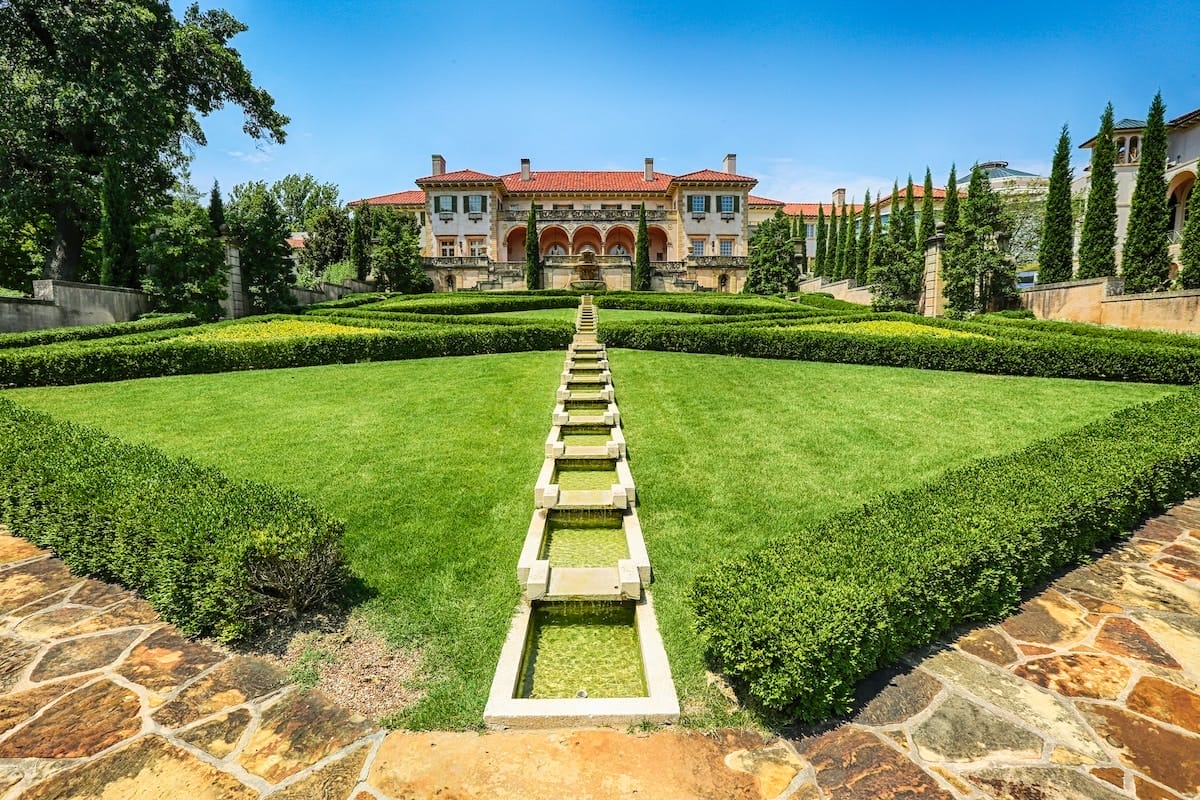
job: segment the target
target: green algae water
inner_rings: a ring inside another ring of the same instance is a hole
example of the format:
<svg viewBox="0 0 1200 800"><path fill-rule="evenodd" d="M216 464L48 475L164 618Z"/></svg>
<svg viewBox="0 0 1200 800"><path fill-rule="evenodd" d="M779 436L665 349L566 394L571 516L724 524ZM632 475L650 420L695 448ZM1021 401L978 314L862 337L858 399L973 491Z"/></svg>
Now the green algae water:
<svg viewBox="0 0 1200 800"><path fill-rule="evenodd" d="M570 461L559 460L556 464L555 474L552 482L557 484L562 491L582 491L609 490L613 484L620 482L612 462L603 460L597 461L588 460Z"/></svg>
<svg viewBox="0 0 1200 800"><path fill-rule="evenodd" d="M532 629L521 670L520 697L537 699L586 697L590 698L645 697L647 693L632 603L548 603L536 606L533 612Z"/></svg>
<svg viewBox="0 0 1200 800"><path fill-rule="evenodd" d="M578 567L583 568L615 566L618 560L630 557L623 527L621 514L600 512L588 513L554 512L548 522L540 558L549 560L551 567Z"/></svg>

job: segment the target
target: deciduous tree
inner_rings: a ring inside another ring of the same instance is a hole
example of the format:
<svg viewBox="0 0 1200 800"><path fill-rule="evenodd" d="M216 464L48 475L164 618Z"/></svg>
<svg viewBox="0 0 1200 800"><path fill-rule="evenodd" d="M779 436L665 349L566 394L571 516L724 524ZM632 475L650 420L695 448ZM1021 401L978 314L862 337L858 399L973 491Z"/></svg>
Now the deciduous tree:
<svg viewBox="0 0 1200 800"><path fill-rule="evenodd" d="M289 174L274 183L271 189L283 213L290 231L310 231L314 214L323 208L336 208L340 206L338 188L336 184L319 182L310 173L305 175Z"/></svg>
<svg viewBox="0 0 1200 800"><path fill-rule="evenodd" d="M357 279L363 281L367 279L370 273L370 251L371 243L370 206L363 202L354 207L349 244L349 258L355 269Z"/></svg>
<svg viewBox="0 0 1200 800"><path fill-rule="evenodd" d="M1070 139L1068 126L1064 124L1062 128L1053 159L1045 208L1040 247L1038 253L1038 284L1068 281L1072 278L1072 252L1074 228L1070 187L1072 172L1070 165Z"/></svg>
<svg viewBox="0 0 1200 800"><path fill-rule="evenodd" d="M1170 264L1169 251L1169 220L1165 174L1167 151L1167 135L1164 121L1165 109L1160 93L1156 93L1150 107L1142 139L1140 160L1122 255L1121 273L1125 283L1125 291L1130 293L1158 291L1166 287L1169 279Z"/></svg>
<svg viewBox="0 0 1200 800"><path fill-rule="evenodd" d="M348 259L351 223L345 208L325 207L314 211L309 222L309 235L301 255L302 266L308 271L315 274L321 273L331 265Z"/></svg>

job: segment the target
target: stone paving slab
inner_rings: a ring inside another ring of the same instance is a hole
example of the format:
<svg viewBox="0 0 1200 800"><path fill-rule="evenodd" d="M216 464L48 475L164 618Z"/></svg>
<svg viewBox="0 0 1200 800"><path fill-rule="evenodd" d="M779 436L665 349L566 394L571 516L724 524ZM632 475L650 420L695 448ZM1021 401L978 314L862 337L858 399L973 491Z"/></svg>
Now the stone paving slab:
<svg viewBox="0 0 1200 800"><path fill-rule="evenodd" d="M613 730L487 733L388 733L317 692L299 690L275 665L184 637L159 620L147 604L121 588L75 576L47 552L0 531L0 800L66 798L244 798L382 800L417 798L752 798L756 800L909 799L1181 800L1200 796L1200 501L1191 500L1148 522L1106 557L1062 577L1001 624L979 627L909 659L908 665L846 722L820 735L767 741L752 731L700 732L670 729L641 736Z"/></svg>

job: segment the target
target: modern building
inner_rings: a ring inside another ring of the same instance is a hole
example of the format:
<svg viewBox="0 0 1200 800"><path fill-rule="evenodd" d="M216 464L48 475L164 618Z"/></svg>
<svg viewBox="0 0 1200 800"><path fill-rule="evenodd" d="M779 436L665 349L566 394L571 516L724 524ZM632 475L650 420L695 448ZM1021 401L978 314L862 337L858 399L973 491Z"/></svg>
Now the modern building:
<svg viewBox="0 0 1200 800"><path fill-rule="evenodd" d="M1180 242L1186 217L1186 207L1200 168L1200 108L1166 122L1168 144L1165 171L1170 219L1170 253L1173 262L1178 263ZM1140 158L1145 121L1126 118L1114 123L1114 140L1117 152L1115 169L1117 188L1117 263L1120 265ZM1073 191L1086 193L1090 187L1090 167L1085 167L1082 176L1073 183ZM1079 146L1091 150L1097 139L1093 137Z"/></svg>
<svg viewBox="0 0 1200 800"><path fill-rule="evenodd" d="M603 281L610 289L632 288L632 269L640 205L645 204L650 255L657 289L740 291L745 280L751 224L749 193L758 180L737 174L735 154L728 154L720 171L705 169L680 175L658 173L649 157L640 171L534 171L529 159L522 159L518 171L497 176L468 169L448 172L443 156L432 156L432 173L415 181L419 189L356 201L350 205L389 205L415 213L420 224L425 267L437 290L516 288L523 287L526 233L530 208L534 205L545 288L565 288L578 281Z"/></svg>

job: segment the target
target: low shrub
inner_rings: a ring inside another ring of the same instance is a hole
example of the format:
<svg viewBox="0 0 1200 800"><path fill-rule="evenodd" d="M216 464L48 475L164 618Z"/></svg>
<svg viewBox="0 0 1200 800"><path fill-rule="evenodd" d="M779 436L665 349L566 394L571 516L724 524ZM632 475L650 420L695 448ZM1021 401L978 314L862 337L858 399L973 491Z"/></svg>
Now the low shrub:
<svg viewBox="0 0 1200 800"><path fill-rule="evenodd" d="M120 583L142 595L167 619L189 634L210 634L227 641L247 636L263 614L299 610L325 602L338 594L345 578L340 546L344 526L298 495L253 482L232 480L218 471L147 447L128 444L92 429L56 420L0 398L0 519L15 533L54 551L74 572Z"/></svg>
<svg viewBox="0 0 1200 800"><path fill-rule="evenodd" d="M973 318L973 322L1009 332L1017 331L1132 342L1166 346L1200 349L1200 335L1107 327L1085 323L1033 319L1022 317L1009 317L986 314Z"/></svg>
<svg viewBox="0 0 1200 800"><path fill-rule="evenodd" d="M1036 315L1030 309L1010 309L991 312L979 315L973 318L982 321L986 321L992 319L1036 319Z"/></svg>
<svg viewBox="0 0 1200 800"><path fill-rule="evenodd" d="M446 293L430 295L395 297L370 306L370 310L445 315L466 315L555 308L573 308L579 305L579 295L504 295L489 293Z"/></svg>
<svg viewBox="0 0 1200 800"><path fill-rule="evenodd" d="M805 306L830 310L838 310L854 312L867 311L871 307L837 299L827 293L799 293L789 296L795 303Z"/></svg>
<svg viewBox="0 0 1200 800"><path fill-rule="evenodd" d="M857 509L841 513L701 574L690 593L712 660L763 706L810 722L849 711L857 681L964 622L998 618L1014 609L1023 593L1174 503L1200 491L1200 391L1194 388L1162 400L1118 411L1111 417L1003 457L989 458L955 470L917 488L873 499Z"/></svg>
<svg viewBox="0 0 1200 800"><path fill-rule="evenodd" d="M751 314L789 311L796 307L784 299L751 295L738 295L714 293L610 292L595 298L595 304L600 308L661 311L718 315Z"/></svg>
<svg viewBox="0 0 1200 800"><path fill-rule="evenodd" d="M574 333L569 323L549 322L520 325L437 325L395 324L370 335L321 334L234 341L223 338L205 339L179 336L157 341L74 343L0 351L0 386L38 386L99 382L158 376L306 366L565 348ZM211 328L260 324L263 320L290 319L281 315L233 323L219 323ZM339 324L384 328L374 320L337 319Z"/></svg>
<svg viewBox="0 0 1200 800"><path fill-rule="evenodd" d="M456 315L446 314L412 313L400 311L375 311L365 308L343 309L310 309L304 313L307 315L337 318L339 321L348 319L369 320L373 323L406 323L472 325L524 325L548 323L554 324L554 320L538 320L533 318L516 316L509 318L481 315Z"/></svg>
<svg viewBox="0 0 1200 800"><path fill-rule="evenodd" d="M351 308L381 301L394 297L388 293L381 292L379 293L359 293L347 295L335 300L324 301L306 306L307 310L318 309L340 309Z"/></svg>
<svg viewBox="0 0 1200 800"><path fill-rule="evenodd" d="M1047 335L958 337L862 335L834 330L806 330L806 320L788 320L773 328L769 322L740 325L675 325L614 323L601 326L599 338L610 347L904 367L999 374L1181 384L1200 383L1200 352L1180 348L1130 342ZM844 324L865 320L898 320L977 333L989 331L987 326L927 320L909 315L866 315L841 315L820 321Z"/></svg>
<svg viewBox="0 0 1200 800"><path fill-rule="evenodd" d="M192 314L156 314L147 316L136 321L40 330L20 333L0 334L0 349L35 346L59 342L93 340L151 331L163 330L194 326L200 324L199 320Z"/></svg>

